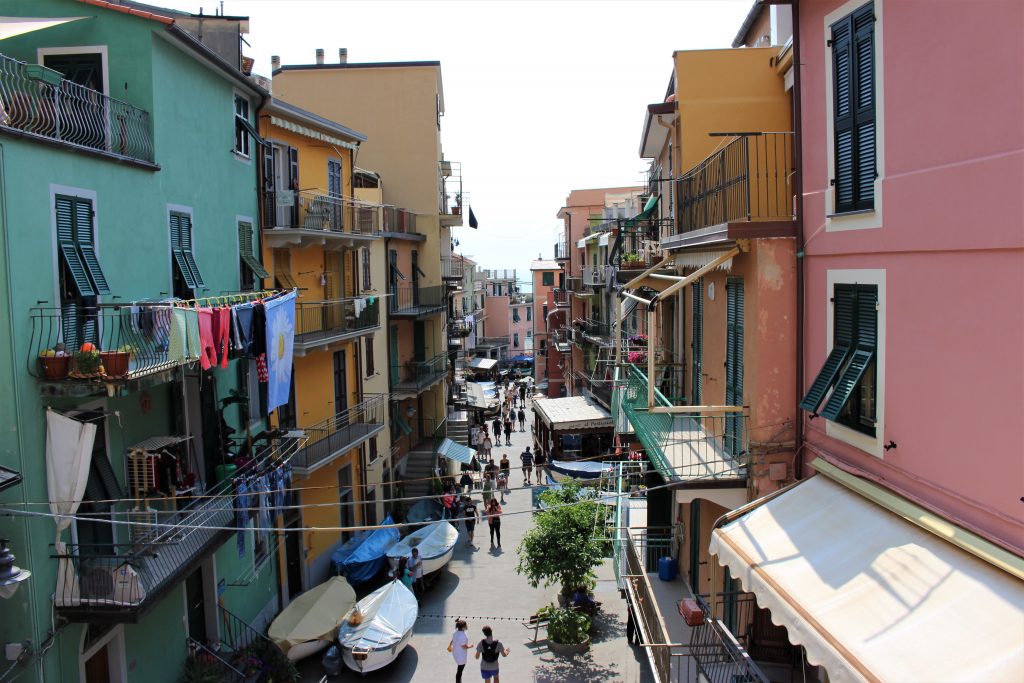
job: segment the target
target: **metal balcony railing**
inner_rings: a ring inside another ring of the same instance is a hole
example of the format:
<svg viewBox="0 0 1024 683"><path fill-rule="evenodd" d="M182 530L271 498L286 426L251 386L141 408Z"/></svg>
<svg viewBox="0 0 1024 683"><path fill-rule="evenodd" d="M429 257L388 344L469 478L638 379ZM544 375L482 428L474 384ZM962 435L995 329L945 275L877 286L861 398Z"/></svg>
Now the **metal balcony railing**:
<svg viewBox="0 0 1024 683"><path fill-rule="evenodd" d="M310 191L293 191L280 190L263 192L261 227L265 229L293 229L369 235L375 234L381 230L381 206L345 197L341 197Z"/></svg>
<svg viewBox="0 0 1024 683"><path fill-rule="evenodd" d="M582 273L583 284L589 286L604 286L606 281L606 266L583 266Z"/></svg>
<svg viewBox="0 0 1024 683"><path fill-rule="evenodd" d="M793 154L793 134L789 132L746 133L737 137L720 150L707 158L676 181L677 220L676 233L683 233L702 228L734 221L792 220L795 164Z"/></svg>
<svg viewBox="0 0 1024 683"><path fill-rule="evenodd" d="M479 335L476 339L476 348L497 348L506 347L510 345L509 337L481 337Z"/></svg>
<svg viewBox="0 0 1024 683"><path fill-rule="evenodd" d="M516 269L488 269L483 271L484 275L487 280L507 280L516 281Z"/></svg>
<svg viewBox="0 0 1024 683"><path fill-rule="evenodd" d="M232 653L238 653L249 648L273 645L269 638L255 629L248 623L222 606L218 605L220 633L220 639L223 646Z"/></svg>
<svg viewBox="0 0 1024 683"><path fill-rule="evenodd" d="M405 234L413 234L417 233L417 214L408 210L392 206L383 206L381 211L382 213L382 229L386 232Z"/></svg>
<svg viewBox="0 0 1024 683"><path fill-rule="evenodd" d="M389 311L392 315L406 315L419 316L446 309L447 305L447 298L446 289L443 285L419 286L413 282L401 282L396 284L395 290L388 299Z"/></svg>
<svg viewBox="0 0 1024 683"><path fill-rule="evenodd" d="M149 113L125 102L107 96L99 92L64 79L55 71L0 55L0 128L54 141L73 147L98 151L124 158L154 163L154 151Z"/></svg>
<svg viewBox="0 0 1024 683"><path fill-rule="evenodd" d="M576 337L585 337L604 343L608 342L612 333L612 326L608 323L600 321L587 319L575 319L572 324L582 333Z"/></svg>
<svg viewBox="0 0 1024 683"><path fill-rule="evenodd" d="M553 251L555 260L568 260L568 250L567 243L564 241L555 242Z"/></svg>
<svg viewBox="0 0 1024 683"><path fill-rule="evenodd" d="M373 395L349 409L310 427L301 427L306 436L305 445L296 454L292 461L294 469L300 473L308 473L327 463L383 429L386 395Z"/></svg>
<svg viewBox="0 0 1024 683"><path fill-rule="evenodd" d="M408 361L404 363L392 363L392 369L393 389L407 391L420 391L428 388L447 375L447 367L448 353L442 353L424 361Z"/></svg>
<svg viewBox="0 0 1024 683"><path fill-rule="evenodd" d="M732 683L739 681L754 683L768 683L769 679L763 674L750 655L733 635L729 627L723 620L714 618L709 607L702 597L697 595L696 599L704 615L704 623L692 629L689 647L699 673L699 679L708 683Z"/></svg>
<svg viewBox="0 0 1024 683"><path fill-rule="evenodd" d="M468 197L463 194L461 170L461 163L443 160L438 163L440 181L439 194L439 214L443 216L461 216L464 205L468 206Z"/></svg>
<svg viewBox="0 0 1024 683"><path fill-rule="evenodd" d="M234 532L222 528L237 526L232 479L225 479L205 489L202 497L164 496L157 492L144 499L127 499L108 505L109 519L131 523L123 534L129 541L98 544L67 544L63 552L52 555L57 562L57 577L54 604L58 614L74 622L134 622L142 612L155 604ZM264 472L290 461L302 444L302 439L282 438L272 441L255 452L249 463L236 471L235 477ZM118 525L113 533L120 535L124 526Z"/></svg>
<svg viewBox="0 0 1024 683"><path fill-rule="evenodd" d="M348 337L355 336L380 327L380 308L379 299L371 303L356 299L341 299L309 302L305 301L296 303L295 318L295 346L301 349L312 346L320 345ZM357 307L361 309L357 315L356 311Z"/></svg>
<svg viewBox="0 0 1024 683"><path fill-rule="evenodd" d="M462 258L452 255L443 255L441 258L442 272L442 278L447 279L456 279L461 280L464 276L464 262Z"/></svg>
<svg viewBox="0 0 1024 683"><path fill-rule="evenodd" d="M186 636L186 652L188 656L207 663L211 667L219 670L217 680L223 683L244 683L249 679L244 672L234 666L218 652L189 636Z"/></svg>
<svg viewBox="0 0 1024 683"><path fill-rule="evenodd" d="M552 291L554 303L558 306L569 306L570 302L570 294L568 290L563 288L559 288Z"/></svg>

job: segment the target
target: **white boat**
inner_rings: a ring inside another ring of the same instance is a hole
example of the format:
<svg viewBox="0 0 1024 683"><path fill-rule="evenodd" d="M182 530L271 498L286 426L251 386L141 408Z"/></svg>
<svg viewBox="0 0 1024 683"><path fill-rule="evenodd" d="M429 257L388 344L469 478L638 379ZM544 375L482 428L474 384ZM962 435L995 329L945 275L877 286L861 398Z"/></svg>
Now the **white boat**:
<svg viewBox="0 0 1024 683"><path fill-rule="evenodd" d="M394 661L409 642L418 614L417 602L413 593L400 581L392 581L359 601L339 630L338 638L343 660L348 667L362 674L382 668ZM353 625L351 617L357 609L362 619Z"/></svg>
<svg viewBox="0 0 1024 683"><path fill-rule="evenodd" d="M267 634L291 661L297 661L326 648L334 638L339 626L356 603L356 594L344 577L332 577L328 581L313 588L297 597L274 619Z"/></svg>
<svg viewBox="0 0 1024 683"><path fill-rule="evenodd" d="M451 559L458 536L458 530L447 521L438 521L431 524L407 536L396 543L387 551L388 560L392 568L397 568L400 557L410 557L413 548L418 548L423 565L423 575L430 574L444 567Z"/></svg>

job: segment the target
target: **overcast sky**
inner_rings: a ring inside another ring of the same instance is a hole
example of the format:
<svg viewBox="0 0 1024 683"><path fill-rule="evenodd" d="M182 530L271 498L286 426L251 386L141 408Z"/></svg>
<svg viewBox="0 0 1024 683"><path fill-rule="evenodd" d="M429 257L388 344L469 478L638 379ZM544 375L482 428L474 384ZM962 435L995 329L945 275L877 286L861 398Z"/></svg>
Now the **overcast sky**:
<svg viewBox="0 0 1024 683"><path fill-rule="evenodd" d="M673 50L728 48L753 0L551 0L457 0L453 1L419 0L224 0L224 13L251 17L247 54L256 60L255 72L270 75L270 55L280 55L284 64L313 63L315 48L325 48L327 62L337 61L338 47L348 47L350 61L441 60L446 108L442 124L444 157L462 163L464 189L480 222L480 229L456 228L457 249L487 268L514 268L525 274L538 253L550 259L560 222L554 217L571 189L642 184L646 163L637 156L646 104L662 102L671 73ZM213 13L221 4L212 0L150 0L152 4L196 12Z"/></svg>

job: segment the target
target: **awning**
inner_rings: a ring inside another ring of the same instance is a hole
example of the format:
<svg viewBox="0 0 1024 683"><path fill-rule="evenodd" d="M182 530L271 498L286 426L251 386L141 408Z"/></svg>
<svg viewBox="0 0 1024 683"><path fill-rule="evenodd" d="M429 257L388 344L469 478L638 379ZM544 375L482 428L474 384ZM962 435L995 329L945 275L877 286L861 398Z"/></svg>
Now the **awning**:
<svg viewBox="0 0 1024 683"><path fill-rule="evenodd" d="M601 233L598 244L600 246L608 246L609 243L610 233Z"/></svg>
<svg viewBox="0 0 1024 683"><path fill-rule="evenodd" d="M814 476L713 531L710 550L771 615L775 623L786 627L790 641L805 647L808 661L826 668L830 681L1024 681L1024 585L1021 559L996 549L991 557L1009 557L1002 569L963 549L972 540L981 548L992 545L872 483L816 461L815 468L832 474Z"/></svg>
<svg viewBox="0 0 1024 683"><path fill-rule="evenodd" d="M446 437L437 448L437 453L451 460L461 463L470 464L472 458L476 451L461 444L455 442Z"/></svg>
<svg viewBox="0 0 1024 683"><path fill-rule="evenodd" d="M624 227L630 228L635 227L636 221L647 220L652 217L658 205L660 199L660 195L652 195L646 203L642 212L625 222Z"/></svg>
<svg viewBox="0 0 1024 683"><path fill-rule="evenodd" d="M329 144L338 147L351 150L355 150L359 147L351 143L313 129L276 116L272 116L271 121L272 125L302 136Z"/></svg>
<svg viewBox="0 0 1024 683"><path fill-rule="evenodd" d="M613 421L609 413L599 406L591 404L581 395L561 398L544 400L533 404L533 409L550 429L557 431L566 431L594 429L612 429Z"/></svg>
<svg viewBox="0 0 1024 683"><path fill-rule="evenodd" d="M468 367L472 369L489 370L494 368L498 363L497 359L479 357L473 359L468 362Z"/></svg>
<svg viewBox="0 0 1024 683"><path fill-rule="evenodd" d="M671 294L687 286L705 274L727 263L731 263L732 258L740 253L737 247L723 251L701 252L700 265L693 265L697 269L685 276L664 274L657 271L681 266L674 256L668 257L644 271L623 286L622 291L623 298L632 298L649 305L652 301L638 296L635 291L645 287L657 291L653 301ZM691 267L687 263L685 267Z"/></svg>
<svg viewBox="0 0 1024 683"><path fill-rule="evenodd" d="M0 18L0 40L80 20L89 17L16 17L6 16Z"/></svg>

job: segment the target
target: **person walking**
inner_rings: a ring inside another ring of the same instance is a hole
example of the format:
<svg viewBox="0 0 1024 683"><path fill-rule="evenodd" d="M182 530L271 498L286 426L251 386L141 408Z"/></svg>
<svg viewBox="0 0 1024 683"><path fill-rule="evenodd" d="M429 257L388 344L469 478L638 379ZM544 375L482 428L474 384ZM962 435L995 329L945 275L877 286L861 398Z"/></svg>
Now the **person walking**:
<svg viewBox="0 0 1024 683"><path fill-rule="evenodd" d="M411 573L413 592L419 604L423 593L423 561L420 557L418 548L413 548L411 552L411 557L407 565L408 569Z"/></svg>
<svg viewBox="0 0 1024 683"><path fill-rule="evenodd" d="M413 589L413 583L412 576L408 568L408 557L403 557L399 559L398 566L394 574L394 579L401 581L411 592Z"/></svg>
<svg viewBox="0 0 1024 683"><path fill-rule="evenodd" d="M524 481L523 482L524 485L531 485L531 480L533 468L533 455L528 445L522 454L520 456Z"/></svg>
<svg viewBox="0 0 1024 683"><path fill-rule="evenodd" d="M448 651L453 655L457 668L455 679L455 683L461 683L463 671L467 663L468 655L468 651L474 647L468 642L467 627L467 622L462 619L457 619L455 625L456 629L452 637L448 646Z"/></svg>
<svg viewBox="0 0 1024 683"><path fill-rule="evenodd" d="M460 489L460 493L467 493L472 490L473 486L473 481L472 477L467 468L467 470L463 472L459 481Z"/></svg>
<svg viewBox="0 0 1024 683"><path fill-rule="evenodd" d="M493 497L493 493L494 484L492 479L485 473L482 491L483 501L486 509Z"/></svg>
<svg viewBox="0 0 1024 683"><path fill-rule="evenodd" d="M501 549L501 517L502 509L497 500L492 497L485 510L485 515L487 516L490 534L491 546L494 547L495 543L495 536L497 539L497 547Z"/></svg>
<svg viewBox="0 0 1024 683"><path fill-rule="evenodd" d="M501 504L505 505L505 494L510 492L508 484L510 475L510 462L507 454L502 454L502 458L499 464L498 477L497 484L498 488L501 493Z"/></svg>
<svg viewBox="0 0 1024 683"><path fill-rule="evenodd" d="M484 681L489 682L493 679L493 683L500 683L499 672L499 655L506 657L510 654L510 649L504 646L502 642L493 638L493 632L490 626L485 626L481 629L485 637L476 646L475 659L481 659L481 676Z"/></svg>
<svg viewBox="0 0 1024 683"><path fill-rule="evenodd" d="M542 449L539 449L535 452L534 461L536 472L535 480L537 484L542 485L547 481L546 474L546 457Z"/></svg>
<svg viewBox="0 0 1024 683"><path fill-rule="evenodd" d="M483 444L483 455L486 457L490 457L491 452L493 445L493 443L489 435L484 437Z"/></svg>
<svg viewBox="0 0 1024 683"><path fill-rule="evenodd" d="M513 428L513 424L510 416L505 422L504 426L505 432L506 446L511 446L511 435Z"/></svg>
<svg viewBox="0 0 1024 683"><path fill-rule="evenodd" d="M520 385L519 390L519 394L525 408L526 402L526 385Z"/></svg>
<svg viewBox="0 0 1024 683"><path fill-rule="evenodd" d="M496 438L500 436L502 429L502 422L500 416L496 415L493 421L492 425L494 434Z"/></svg>
<svg viewBox="0 0 1024 683"><path fill-rule="evenodd" d="M463 497L462 515L466 528L469 546L474 547L475 526L480 520L479 512L474 500L467 495Z"/></svg>
<svg viewBox="0 0 1024 683"><path fill-rule="evenodd" d="M526 415L524 409L520 408L517 415L520 427L520 432L525 432L525 425Z"/></svg>

